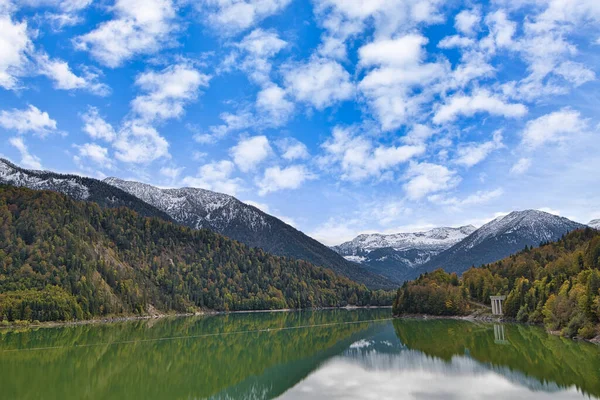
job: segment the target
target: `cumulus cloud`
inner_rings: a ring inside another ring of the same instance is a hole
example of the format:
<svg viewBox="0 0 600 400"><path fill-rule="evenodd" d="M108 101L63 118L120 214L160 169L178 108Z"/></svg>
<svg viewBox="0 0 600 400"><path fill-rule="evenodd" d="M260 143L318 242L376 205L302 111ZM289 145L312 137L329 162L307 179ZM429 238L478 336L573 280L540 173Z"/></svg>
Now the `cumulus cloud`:
<svg viewBox="0 0 600 400"><path fill-rule="evenodd" d="M284 76L286 90L298 101L310 104L320 111L333 105L338 102L350 99L354 94L354 85L352 84L350 75L339 62L320 58L312 58L308 63L288 66Z"/></svg>
<svg viewBox="0 0 600 400"><path fill-rule="evenodd" d="M222 33L229 34L234 34L252 27L264 19L281 11L292 1L290 0L201 0L197 5L202 13L207 16L208 22Z"/></svg>
<svg viewBox="0 0 600 400"><path fill-rule="evenodd" d="M481 18L481 14L479 9L463 10L456 15L455 20L455 28L460 32L466 35L474 35L478 29Z"/></svg>
<svg viewBox="0 0 600 400"><path fill-rule="evenodd" d="M543 145L547 143L554 143L561 142L572 136L583 133L587 127L587 121L581 117L579 112L568 108L564 108L558 111L550 113L528 122L522 134L522 144L530 148L535 148Z"/></svg>
<svg viewBox="0 0 600 400"><path fill-rule="evenodd" d="M259 112L265 119L265 124L273 126L280 126L286 123L292 114L295 108L294 103L288 100L286 92L280 87L274 84L271 84L263 89L257 94L256 107Z"/></svg>
<svg viewBox="0 0 600 400"><path fill-rule="evenodd" d="M119 160L124 162L142 164L146 164L160 158L166 158L170 157L168 150L169 144L166 139L161 136L155 128L144 123L143 121L134 120L128 121L123 125L119 131L116 139L112 145L116 151L115 157Z"/></svg>
<svg viewBox="0 0 600 400"><path fill-rule="evenodd" d="M421 35L409 34L392 40L384 39L367 44L359 49L360 65L367 67L376 67L367 73L359 84L359 88L368 100L370 107L380 123L383 130L393 130L398 128L410 118L418 118L422 106L431 100L434 94L433 87L446 73L448 66L444 63L424 63L425 53L423 46L427 43L427 39Z"/></svg>
<svg viewBox="0 0 600 400"><path fill-rule="evenodd" d="M323 163L338 165L342 171L342 180L362 180L371 177L380 177L385 172L425 152L425 146L421 144L413 145L389 146L374 145L371 140L357 134L351 129L335 127L331 138L325 142L322 146L326 153Z"/></svg>
<svg viewBox="0 0 600 400"><path fill-rule="evenodd" d="M109 142L114 141L116 137L116 133L114 129L111 124L107 123L99 114L98 109L94 107L89 107L86 113L81 116L84 123L83 131L87 133L92 139L96 139L103 140Z"/></svg>
<svg viewBox="0 0 600 400"><path fill-rule="evenodd" d="M457 151L457 158L455 159L455 163L467 167L471 167L479 163L484 160L494 151L505 147L502 141L502 133L500 129L493 133L493 139L490 141L479 143L469 143L460 146Z"/></svg>
<svg viewBox="0 0 600 400"><path fill-rule="evenodd" d="M185 64L179 64L170 66L159 72L152 71L140 74L134 83L146 93L138 96L132 102L132 110L141 118L149 121L158 120L163 120L180 117L184 111L184 106L189 102L196 99L200 88L208 86L210 77Z"/></svg>
<svg viewBox="0 0 600 400"><path fill-rule="evenodd" d="M527 107L519 103L510 103L484 89L480 89L471 95L457 94L453 96L438 108L433 118L433 123L440 124L454 121L457 117L462 116L471 117L478 113L484 112L493 115L515 118L524 116L527 112Z"/></svg>
<svg viewBox="0 0 600 400"><path fill-rule="evenodd" d="M259 84L264 85L270 81L270 75L272 67L270 59L287 46L287 42L279 38L278 34L273 31L267 31L259 28L253 31L245 37L236 47L243 52L243 56L239 56L235 54L229 59L229 63L235 63L235 66L246 72L251 80ZM241 61L237 59L241 57Z"/></svg>
<svg viewBox="0 0 600 400"><path fill-rule="evenodd" d="M54 87L63 90L75 90L80 89L87 90L95 94L103 96L108 95L110 91L109 87L102 83L98 82L98 75L88 70L83 76L79 76L74 73L67 62L56 59L51 59L46 53L41 53L37 55L36 60L40 74L46 76L54 81Z"/></svg>
<svg viewBox="0 0 600 400"><path fill-rule="evenodd" d="M36 156L30 153L22 137L13 137L9 139L9 143L13 146L20 152L21 156L21 160L20 162L24 167L34 169L42 169L41 160Z"/></svg>
<svg viewBox="0 0 600 400"><path fill-rule="evenodd" d="M262 135L239 139L239 143L230 149L230 153L235 163L241 171L248 172L256 168L261 163L271 154L272 150L268 140L266 136Z"/></svg>
<svg viewBox="0 0 600 400"><path fill-rule="evenodd" d="M314 175L303 165L294 165L284 168L278 166L272 167L266 169L262 178L258 179L256 183L259 188L259 195L263 196L269 193L282 190L297 189L307 180L314 179Z"/></svg>
<svg viewBox="0 0 600 400"><path fill-rule="evenodd" d="M277 146L281 153L281 157L286 160L290 161L300 159L306 159L310 157L308 150L305 144L295 139L291 138L287 138L277 142Z"/></svg>
<svg viewBox="0 0 600 400"><path fill-rule="evenodd" d="M454 188L460 182L461 178L457 176L456 172L451 170L444 166L425 162L420 163L412 162L409 167L405 175L406 182L404 186L408 198L412 200L418 200L430 194Z"/></svg>
<svg viewBox="0 0 600 400"><path fill-rule="evenodd" d="M232 177L232 175L235 170L235 166L231 161L223 160L222 161L210 163L204 165L200 167L196 176L186 176L182 181L183 184L191 187L202 188L228 194L234 196L240 191L243 181L242 183L241 179Z"/></svg>
<svg viewBox="0 0 600 400"><path fill-rule="evenodd" d="M22 134L31 132L40 136L44 136L49 133L55 132L57 128L57 122L51 118L47 112L43 112L33 105L29 105L27 109L21 110L17 109L13 109L9 111L4 110L0 112L0 126L7 130L15 131Z"/></svg>
<svg viewBox="0 0 600 400"><path fill-rule="evenodd" d="M174 21L176 16L176 7L172 0L116 0L114 6L110 8L115 15L114 19L102 23L94 30L86 34L79 36L74 39L75 46L81 50L89 51L92 56L100 62L109 67L117 67L136 56L146 54L154 54L172 42L172 35L178 28Z"/></svg>
<svg viewBox="0 0 600 400"><path fill-rule="evenodd" d="M27 54L33 51L33 45L28 35L26 22L16 22L12 20L10 13L11 8L10 3L4 5L0 4L0 86L7 90L19 88L19 78L26 73L26 66L28 62Z"/></svg>
<svg viewBox="0 0 600 400"><path fill-rule="evenodd" d="M97 144L93 143L88 143L81 145L74 145L78 150L78 154L74 158L75 162L78 163L84 159L88 159L98 165L109 169L113 167L113 162L110 158L108 153L108 149Z"/></svg>

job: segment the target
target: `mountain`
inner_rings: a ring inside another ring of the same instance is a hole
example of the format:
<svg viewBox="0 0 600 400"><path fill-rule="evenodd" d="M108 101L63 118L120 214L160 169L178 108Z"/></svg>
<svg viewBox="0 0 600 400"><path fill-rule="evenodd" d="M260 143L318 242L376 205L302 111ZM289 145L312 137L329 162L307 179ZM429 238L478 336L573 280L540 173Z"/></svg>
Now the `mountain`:
<svg viewBox="0 0 600 400"><path fill-rule="evenodd" d="M23 169L0 157L0 184L4 184L38 190L49 190L65 194L71 198L77 200L92 201L104 207L127 207L146 217L158 217L169 221L173 220L165 212L161 211L130 194L120 189L96 179L74 175L60 174L48 171L39 171Z"/></svg>
<svg viewBox="0 0 600 400"><path fill-rule="evenodd" d="M502 316L524 323L544 324L549 331L558 332L564 336L600 340L600 231L585 227L561 236L558 241L546 242L535 248L528 247L496 262L468 269L460 277L455 273L450 274L441 269L421 275L415 280L405 282L398 291L393 307L393 315L414 314L449 315L465 315L473 313L490 313L481 308L480 303L491 304L490 296L499 295L506 296L502 306ZM548 218L547 216L536 216L535 221ZM525 217L527 224L532 222Z"/></svg>
<svg viewBox="0 0 600 400"><path fill-rule="evenodd" d="M361 263L365 268L396 280L400 280L411 270L427 262L434 256L456 244L476 230L477 229L471 225L458 228L437 228L424 232L388 234L363 234L348 242L331 248L348 260Z"/></svg>
<svg viewBox="0 0 600 400"><path fill-rule="evenodd" d="M587 225L595 229L600 230L600 219L597 219L590 221Z"/></svg>
<svg viewBox="0 0 600 400"><path fill-rule="evenodd" d="M391 303L391 292L373 292L358 284L327 269L315 266L305 261L274 256L207 230L196 230L157 218L145 218L127 208L108 209L91 202L78 202L56 192L31 190L9 186L0 187L0 320L61 320L84 319L106 315L146 314L156 312L194 312L200 310L241 310L305 308Z"/></svg>
<svg viewBox="0 0 600 400"><path fill-rule="evenodd" d="M108 178L103 181L123 190L166 213L180 224L197 229L205 228L241 242L251 247L257 247L276 255L297 258L328 268L357 282L363 283L372 288L394 288L395 284L381 275L368 271L357 264L347 260L329 248L280 220L250 205L246 204L231 196L198 188L162 189L146 184L114 178Z"/></svg>
<svg viewBox="0 0 600 400"><path fill-rule="evenodd" d="M448 272L456 272L460 274L472 266L477 266L494 262L522 250L526 246L537 246L544 242L555 241L559 239L565 234L576 229L585 228L585 225L572 221L568 219L537 210L514 211L504 217L499 217L484 225L455 245L437 255L428 262L413 271L406 279L413 279L422 273L441 268Z"/></svg>

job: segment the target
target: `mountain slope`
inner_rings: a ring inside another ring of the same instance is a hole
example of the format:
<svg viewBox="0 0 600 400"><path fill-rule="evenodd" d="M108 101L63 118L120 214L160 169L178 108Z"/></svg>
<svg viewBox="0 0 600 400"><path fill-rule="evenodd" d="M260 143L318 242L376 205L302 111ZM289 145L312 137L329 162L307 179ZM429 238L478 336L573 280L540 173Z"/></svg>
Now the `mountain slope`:
<svg viewBox="0 0 600 400"><path fill-rule="evenodd" d="M60 174L48 171L38 171L23 169L0 157L0 184L4 184L38 190L49 190L65 194L76 200L92 201L104 207L127 207L146 217L158 217L169 221L173 220L166 213L148 204L136 197L120 189L96 179L74 175Z"/></svg>
<svg viewBox="0 0 600 400"><path fill-rule="evenodd" d="M600 230L600 219L596 219L591 221L588 223L588 226L592 227L592 228Z"/></svg>
<svg viewBox="0 0 600 400"><path fill-rule="evenodd" d="M363 283L372 288L393 288L395 284L382 276L365 270L358 264L348 261L329 248L280 220L238 200L232 196L196 188L162 189L146 184L114 178L106 178L104 182L119 188L165 212L179 223L192 228L205 228L232 238L252 247L257 247L276 255L297 258L328 268L357 282Z"/></svg>
<svg viewBox="0 0 600 400"><path fill-rule="evenodd" d="M435 255L457 243L477 229L470 225L457 228L436 228L426 232L402 233L386 235L382 234L362 234L350 241L331 248L349 260L359 262L366 268L372 271L399 281L411 270L427 262Z"/></svg>
<svg viewBox="0 0 600 400"><path fill-rule="evenodd" d="M156 218L143 218L128 208L107 209L90 202L77 202L60 193L5 186L0 187L0 320L59 320L82 319L109 314L143 314L152 310L190 312L202 309L227 310L280 309L370 304L391 300L389 293L368 291L365 287L325 269L303 261L273 256L259 249L253 249L233 240L207 230L195 230Z"/></svg>
<svg viewBox="0 0 600 400"><path fill-rule="evenodd" d="M503 217L499 217L484 225L460 242L439 254L431 260L418 268L404 279L412 279L424 272L432 271L438 268L442 268L448 272L456 272L460 274L473 265L477 266L494 262L522 250L526 246L537 246L543 242L555 241L568 232L585 227L585 225L557 216L537 210L514 211Z"/></svg>

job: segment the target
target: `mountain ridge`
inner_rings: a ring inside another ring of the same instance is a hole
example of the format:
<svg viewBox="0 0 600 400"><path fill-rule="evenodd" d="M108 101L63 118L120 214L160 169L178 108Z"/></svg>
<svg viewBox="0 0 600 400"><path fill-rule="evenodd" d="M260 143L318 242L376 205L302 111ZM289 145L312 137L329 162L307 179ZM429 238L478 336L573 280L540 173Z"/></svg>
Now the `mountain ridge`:
<svg viewBox="0 0 600 400"><path fill-rule="evenodd" d="M558 216L537 210L525 210L521 211L514 211L504 216L499 217L485 224L461 241L438 255L413 271L404 280L414 279L422 273L442 268L448 273L455 272L460 274L472 266L477 266L492 263L520 251L526 246L537 246L545 242L556 241L568 232L586 227L586 225Z"/></svg>
<svg viewBox="0 0 600 400"><path fill-rule="evenodd" d="M203 189L189 187L165 189L143 183L110 177L105 179L105 183L113 185L131 194L164 212L180 224L194 228L205 228L242 242L251 247L257 247L276 255L302 259L317 265L326 267L355 281L366 284L370 287L390 289L395 287L395 282L373 271L368 270L353 262L347 260L326 246L277 218L266 213L251 205L245 203L232 196Z"/></svg>
<svg viewBox="0 0 600 400"><path fill-rule="evenodd" d="M411 270L425 263L442 251L457 243L476 230L474 226L469 225L456 228L446 227L434 228L428 231L407 233L385 234L362 234L350 241L331 248L349 260L359 262L366 268L372 271L380 273L393 279L400 279Z"/></svg>

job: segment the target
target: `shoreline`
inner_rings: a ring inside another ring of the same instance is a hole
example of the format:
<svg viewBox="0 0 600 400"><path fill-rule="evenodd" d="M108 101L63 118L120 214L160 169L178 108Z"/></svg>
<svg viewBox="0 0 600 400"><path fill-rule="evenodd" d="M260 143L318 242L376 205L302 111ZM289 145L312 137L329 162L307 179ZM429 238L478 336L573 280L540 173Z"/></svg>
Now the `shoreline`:
<svg viewBox="0 0 600 400"><path fill-rule="evenodd" d="M101 324L107 324L136 321L165 319L166 318L200 317L221 315L234 314L268 313L279 312L318 311L325 310L342 310L377 309L391 309L393 306L346 306L342 307L327 307L299 309L251 310L229 311L201 311L193 313L160 313L144 315L132 315L114 316L102 318L94 318L86 320L74 321L47 321L36 324L32 323L16 324L12 324L4 326L0 326L0 332L6 330L14 330L26 328L49 328L86 325Z"/></svg>
<svg viewBox="0 0 600 400"><path fill-rule="evenodd" d="M405 314L401 315L393 315L393 319L414 319L431 320L448 319L474 322L495 323L506 324L504 323L531 326L537 326L541 328L546 332L551 335L579 342L586 342L600 346L600 335L590 339L586 339L581 337L570 337L562 336L559 331L553 331L546 329L543 324L526 323L520 322L511 318L506 318L502 316L495 316L487 314L472 314L464 316L439 316L427 314Z"/></svg>

